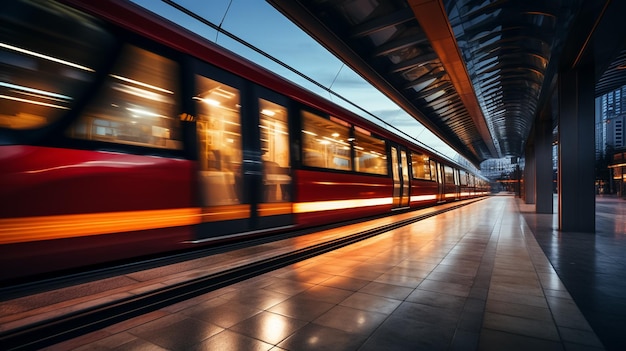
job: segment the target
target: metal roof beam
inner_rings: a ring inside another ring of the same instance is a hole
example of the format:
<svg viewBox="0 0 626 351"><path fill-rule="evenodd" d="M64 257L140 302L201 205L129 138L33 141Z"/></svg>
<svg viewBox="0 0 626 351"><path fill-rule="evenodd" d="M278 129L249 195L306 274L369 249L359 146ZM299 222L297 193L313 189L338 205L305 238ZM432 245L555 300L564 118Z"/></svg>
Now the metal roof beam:
<svg viewBox="0 0 626 351"><path fill-rule="evenodd" d="M351 37L363 37L388 28L399 25L412 20L416 20L410 8L406 8L388 15L376 18L372 20L356 26L351 31Z"/></svg>
<svg viewBox="0 0 626 351"><path fill-rule="evenodd" d="M473 86L456 42L455 36L449 22L442 0L408 0L408 2L434 50L438 55L455 88L460 96L468 111L484 142L487 146L493 158L500 158L499 152L496 148L485 118L481 110L474 91Z"/></svg>

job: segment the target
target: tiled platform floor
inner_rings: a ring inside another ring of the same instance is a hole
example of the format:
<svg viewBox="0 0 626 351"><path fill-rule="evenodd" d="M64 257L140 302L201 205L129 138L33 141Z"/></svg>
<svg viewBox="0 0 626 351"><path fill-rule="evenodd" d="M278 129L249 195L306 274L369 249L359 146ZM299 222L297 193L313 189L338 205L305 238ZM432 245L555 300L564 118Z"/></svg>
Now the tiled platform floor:
<svg viewBox="0 0 626 351"><path fill-rule="evenodd" d="M300 350L601 350L602 345L575 304L519 213L517 199L507 196L495 196L488 199L361 242L254 278L51 347L51 350Z"/></svg>
<svg viewBox="0 0 626 351"><path fill-rule="evenodd" d="M520 205L520 209L537 240L578 306L608 350L626 350L626 200L609 196L597 196L596 201L596 234L557 232L558 220L556 215L534 214L534 206Z"/></svg>

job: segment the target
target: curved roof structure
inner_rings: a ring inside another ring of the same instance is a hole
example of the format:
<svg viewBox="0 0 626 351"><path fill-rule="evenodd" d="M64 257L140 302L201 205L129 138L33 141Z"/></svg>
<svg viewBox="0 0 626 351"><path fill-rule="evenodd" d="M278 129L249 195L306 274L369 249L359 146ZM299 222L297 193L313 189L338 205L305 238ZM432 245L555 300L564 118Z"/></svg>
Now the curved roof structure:
<svg viewBox="0 0 626 351"><path fill-rule="evenodd" d="M618 27L619 21L612 19L613 12L624 11L624 2L584 0L315 0L267 0L405 110L475 165L487 159L522 155L536 115L552 95L559 70L590 62L606 73L598 84L598 93L618 87L626 81L626 50L621 55L621 61L612 64L617 68L605 70L624 46L624 35L612 43L602 36ZM611 48L600 54L594 49L602 45Z"/></svg>

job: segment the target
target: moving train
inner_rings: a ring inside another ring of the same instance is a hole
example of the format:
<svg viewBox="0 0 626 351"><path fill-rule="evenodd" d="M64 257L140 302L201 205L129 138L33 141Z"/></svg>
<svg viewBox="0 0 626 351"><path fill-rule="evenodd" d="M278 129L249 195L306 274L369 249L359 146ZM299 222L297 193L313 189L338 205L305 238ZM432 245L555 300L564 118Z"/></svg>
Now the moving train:
<svg viewBox="0 0 626 351"><path fill-rule="evenodd" d="M0 5L0 263L0 283L131 258L235 240L293 229L432 205L442 202L488 195L489 186L486 180L248 61L130 2L110 0L18 0Z"/></svg>

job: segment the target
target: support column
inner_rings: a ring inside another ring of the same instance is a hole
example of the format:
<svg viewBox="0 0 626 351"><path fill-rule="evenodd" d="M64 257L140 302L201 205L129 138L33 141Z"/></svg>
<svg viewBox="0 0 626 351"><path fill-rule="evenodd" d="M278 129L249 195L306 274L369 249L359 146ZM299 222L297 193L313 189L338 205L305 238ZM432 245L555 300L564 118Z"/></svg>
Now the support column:
<svg viewBox="0 0 626 351"><path fill-rule="evenodd" d="M552 121L551 116L545 116L538 120L535 126L535 159L536 171L535 175L536 183L536 213L553 214L553 176L552 153Z"/></svg>
<svg viewBox="0 0 626 351"><path fill-rule="evenodd" d="M526 204L535 204L536 200L536 171L535 148L535 144L531 144L526 146L525 155L524 178L524 196Z"/></svg>
<svg viewBox="0 0 626 351"><path fill-rule="evenodd" d="M591 64L565 72L560 72L559 77L559 177L559 227L560 231L595 232L595 213L594 164L595 160L594 129L594 103L594 70Z"/></svg>

